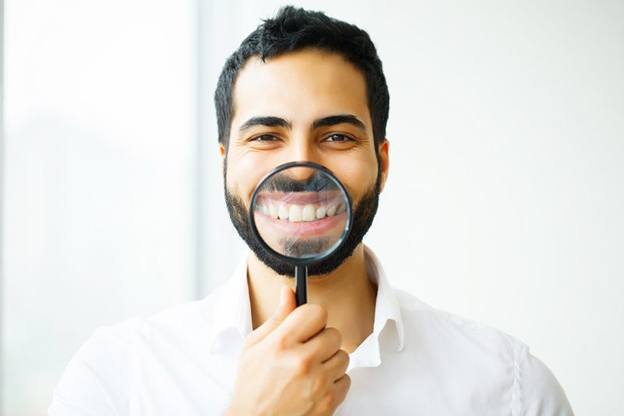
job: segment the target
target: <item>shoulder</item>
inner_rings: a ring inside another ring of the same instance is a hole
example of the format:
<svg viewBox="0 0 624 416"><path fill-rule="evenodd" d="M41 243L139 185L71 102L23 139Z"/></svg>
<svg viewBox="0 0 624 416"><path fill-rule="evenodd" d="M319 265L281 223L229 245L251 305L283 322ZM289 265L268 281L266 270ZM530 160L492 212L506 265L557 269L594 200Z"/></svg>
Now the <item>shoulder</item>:
<svg viewBox="0 0 624 416"><path fill-rule="evenodd" d="M573 414L570 404L563 389L554 375L548 367L539 359L531 354L528 347L524 347L520 352L518 357L519 389L520 402L522 406L522 415L547 415L568 416Z"/></svg>
<svg viewBox="0 0 624 416"><path fill-rule="evenodd" d="M62 415L76 415L89 413L98 414L117 414L127 401L125 396L128 380L128 373L125 359L128 345L142 324L140 318L132 318L114 325L104 326L95 330L76 352L66 367L54 390L52 401L48 411L49 416Z"/></svg>
<svg viewBox="0 0 624 416"><path fill-rule="evenodd" d="M208 334L212 323L210 312L213 294L201 300L183 303L165 309L155 314L134 317L111 325L106 325L95 329L74 355L66 367L55 389L52 402L49 409L49 415L76 415L91 412L98 414L116 414L128 407L128 391L132 388L129 384L132 379L132 368L135 357L153 353L157 354L172 344L177 348L201 348L202 334Z"/></svg>
<svg viewBox="0 0 624 416"><path fill-rule="evenodd" d="M196 301L191 301L175 305L153 314L136 316L111 325L105 325L97 328L80 348L73 359L83 360L87 362L96 363L104 359L109 360L114 357L128 352L133 345L153 342L157 343L168 338L183 341L189 340L210 332L216 321L214 311L214 298L218 296L221 288L217 288L204 299Z"/></svg>
<svg viewBox="0 0 624 416"><path fill-rule="evenodd" d="M209 326L210 322L205 312L209 309L209 302L205 299L201 301L192 301L172 306L153 314L136 316L114 324L98 327L81 347L74 358L78 358L90 361L96 361L104 355L108 358L114 356L118 353L127 351L133 344L154 338L158 334L181 335L185 333L193 333L197 328Z"/></svg>
<svg viewBox="0 0 624 416"><path fill-rule="evenodd" d="M157 342L166 338L176 338L186 340L197 337L199 333L208 334L218 320L218 314L216 310L216 301L224 288L219 286L201 300L190 301L174 305L152 314L139 315L114 324L98 327L75 355L82 358L97 357L99 352L106 352L113 353L128 349L132 344L150 341Z"/></svg>
<svg viewBox="0 0 624 416"><path fill-rule="evenodd" d="M504 332L480 322L468 319L444 310L438 309L420 300L408 292L398 289L393 290L400 305L401 313L407 336L416 332L423 336L425 340L437 344L450 344L460 348L466 349L470 345L487 354L494 354L500 358L502 353L504 358L513 360L513 355L521 349L526 347L521 341Z"/></svg>
<svg viewBox="0 0 624 416"><path fill-rule="evenodd" d="M568 416L573 415L570 405L561 386L549 368L530 352L530 347L520 340L496 328L433 307L421 301L411 294L399 289L393 289L401 308L401 313L407 342L418 343L421 349L435 359L440 355L448 362L457 362L463 377L470 378L465 375L473 371L481 374L474 379L482 383L482 387L495 380L491 385L494 388L506 383L511 386L509 393L509 400L513 415L545 415Z"/></svg>

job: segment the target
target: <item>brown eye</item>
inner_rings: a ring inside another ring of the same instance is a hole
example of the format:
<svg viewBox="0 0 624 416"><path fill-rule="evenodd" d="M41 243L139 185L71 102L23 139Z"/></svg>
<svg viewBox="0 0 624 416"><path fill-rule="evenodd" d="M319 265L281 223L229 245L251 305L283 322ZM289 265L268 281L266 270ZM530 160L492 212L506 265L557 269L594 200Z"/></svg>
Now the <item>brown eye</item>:
<svg viewBox="0 0 624 416"><path fill-rule="evenodd" d="M262 134L264 135L257 136L251 139L251 141L256 142L269 142L276 141L277 139L274 135L266 134Z"/></svg>
<svg viewBox="0 0 624 416"><path fill-rule="evenodd" d="M343 143L346 142L352 141L354 140L350 137L346 135L342 134L332 134L326 138L326 141L331 142Z"/></svg>

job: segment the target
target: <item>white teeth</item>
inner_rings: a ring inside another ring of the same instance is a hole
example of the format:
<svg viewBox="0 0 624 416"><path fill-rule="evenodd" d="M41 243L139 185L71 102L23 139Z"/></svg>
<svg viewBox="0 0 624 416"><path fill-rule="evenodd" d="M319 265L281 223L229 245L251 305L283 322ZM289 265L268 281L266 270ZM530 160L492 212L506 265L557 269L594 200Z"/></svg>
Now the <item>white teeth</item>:
<svg viewBox="0 0 624 416"><path fill-rule="evenodd" d="M279 219L284 220L288 219L289 215L289 211L286 205L280 205L278 211L278 217Z"/></svg>
<svg viewBox="0 0 624 416"><path fill-rule="evenodd" d="M263 204L258 204L256 208L265 215L269 216L274 219L287 220L294 222L303 222L314 221L329 216L333 216L342 213L346 210L346 205L343 203L333 204L328 206L309 204L303 206L294 204L290 205L282 203L280 204L267 203Z"/></svg>
<svg viewBox="0 0 624 416"><path fill-rule="evenodd" d="M308 204L303 207L302 213L302 217L303 221L314 221L316 218L316 210L313 204Z"/></svg>
<svg viewBox="0 0 624 416"><path fill-rule="evenodd" d="M321 219L325 217L327 211L325 207L321 206L317 208L315 213L317 219Z"/></svg>
<svg viewBox="0 0 624 416"><path fill-rule="evenodd" d="M273 219L277 219L278 217L278 210L274 205L270 204L269 207L269 214Z"/></svg>
<svg viewBox="0 0 624 416"><path fill-rule="evenodd" d="M297 222L302 221L302 211L300 206L298 205L291 205L289 210L288 213L288 217L289 221L293 222Z"/></svg>

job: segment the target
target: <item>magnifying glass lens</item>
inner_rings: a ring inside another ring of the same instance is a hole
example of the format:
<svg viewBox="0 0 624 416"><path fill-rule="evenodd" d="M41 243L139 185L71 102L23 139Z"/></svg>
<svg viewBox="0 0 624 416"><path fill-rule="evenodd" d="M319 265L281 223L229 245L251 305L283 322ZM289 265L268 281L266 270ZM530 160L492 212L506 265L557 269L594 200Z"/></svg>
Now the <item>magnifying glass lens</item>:
<svg viewBox="0 0 624 416"><path fill-rule="evenodd" d="M348 197L344 191L328 173L317 168L304 166L295 166L282 170L266 178L256 191L256 197L252 210L259 237L276 253L295 259L303 260L321 257L335 249L340 243L348 226L349 217L348 208Z"/></svg>

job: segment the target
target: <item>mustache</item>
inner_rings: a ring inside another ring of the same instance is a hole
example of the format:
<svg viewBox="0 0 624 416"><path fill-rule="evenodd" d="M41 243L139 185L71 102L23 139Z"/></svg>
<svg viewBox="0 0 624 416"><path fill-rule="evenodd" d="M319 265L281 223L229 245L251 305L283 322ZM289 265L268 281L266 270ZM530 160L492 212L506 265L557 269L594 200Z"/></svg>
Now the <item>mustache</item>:
<svg viewBox="0 0 624 416"><path fill-rule="evenodd" d="M278 175L271 179L269 184L265 185L268 191L277 192L318 192L329 187L336 187L332 182L328 180L326 176L320 172L315 171L311 176L303 180L298 180L290 178L286 175Z"/></svg>

